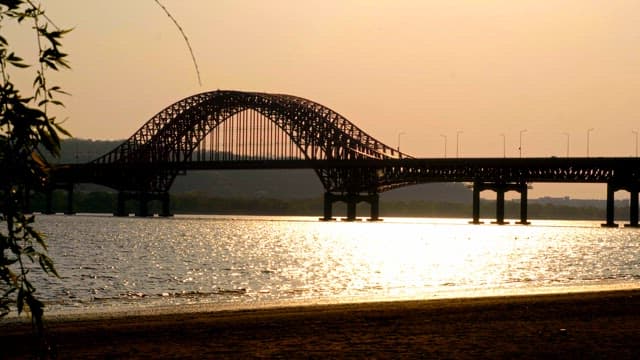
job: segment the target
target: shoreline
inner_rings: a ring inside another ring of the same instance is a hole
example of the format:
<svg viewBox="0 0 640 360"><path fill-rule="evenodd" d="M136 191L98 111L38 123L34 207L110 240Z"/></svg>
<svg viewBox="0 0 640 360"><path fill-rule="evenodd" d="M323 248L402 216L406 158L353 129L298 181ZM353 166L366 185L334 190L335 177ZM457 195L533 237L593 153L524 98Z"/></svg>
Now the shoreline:
<svg viewBox="0 0 640 360"><path fill-rule="evenodd" d="M168 309L155 313L106 314L102 316L64 316L47 320L48 334L60 358L177 358L334 357L365 358L416 357L475 358L479 357L504 358L515 357L536 358L544 356L558 357L633 358L640 353L640 289L623 290L416 300L332 304L298 305L229 310L193 309ZM0 345L7 359L29 357L30 324L5 322L0 339Z"/></svg>
<svg viewBox="0 0 640 360"><path fill-rule="evenodd" d="M299 307L398 302L425 301L504 297L563 295L578 293L593 293L640 290L640 283L625 281L597 281L592 283L584 284L539 287L495 288L472 288L423 293L418 293L411 295L350 296L340 298L330 297L317 297L306 299L258 300L254 302L193 302L164 304L160 303L142 304L129 304L118 306L93 306L66 308L52 308L45 305L45 321L60 322L78 319L100 319L136 316L148 316L181 313L203 313L229 311L266 310L276 308L292 308ZM14 310L0 320L0 324L17 323L29 323L31 318L23 314L18 316Z"/></svg>

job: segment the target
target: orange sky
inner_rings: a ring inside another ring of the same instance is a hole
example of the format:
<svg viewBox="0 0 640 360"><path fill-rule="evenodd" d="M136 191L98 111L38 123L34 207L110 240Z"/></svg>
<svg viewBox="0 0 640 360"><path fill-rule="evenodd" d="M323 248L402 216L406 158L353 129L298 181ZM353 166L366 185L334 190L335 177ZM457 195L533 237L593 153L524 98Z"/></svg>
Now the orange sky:
<svg viewBox="0 0 640 360"><path fill-rule="evenodd" d="M177 100L196 93L218 89L232 89L287 93L311 99L332 108L378 139L395 147L401 132L401 150L420 157L443 157L445 134L448 141L448 156L455 156L457 130L461 156L502 156L504 133L507 156L518 156L519 135L523 129L523 156L565 156L568 133L571 156L586 156L587 129L592 128L589 145L591 156L635 156L635 138L632 132L640 127L640 1L561 0L454 0L440 1L412 0L376 1L323 0L319 1L163 0L188 35L200 67L203 85L199 87L187 47L174 25L153 0L112 0L108 1L52 0L45 2L49 15L59 26L76 28L64 42L74 69L55 78L73 96L65 100L67 127L77 138L125 139L156 113ZM572 186L572 191L548 194L581 196Z"/></svg>

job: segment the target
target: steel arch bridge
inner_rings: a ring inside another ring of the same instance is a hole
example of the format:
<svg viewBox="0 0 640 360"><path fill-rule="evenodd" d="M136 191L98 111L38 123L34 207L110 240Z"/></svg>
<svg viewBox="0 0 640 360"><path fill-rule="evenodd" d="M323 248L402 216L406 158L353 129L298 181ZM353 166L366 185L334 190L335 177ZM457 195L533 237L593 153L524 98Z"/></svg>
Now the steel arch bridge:
<svg viewBox="0 0 640 360"><path fill-rule="evenodd" d="M145 191L149 193L167 193L179 172L175 164L196 161L248 161L271 160L302 160L314 162L324 161L397 159L410 157L372 137L339 114L324 106L309 100L289 95L219 90L190 96L171 105L157 114L121 145L91 163L98 165L128 168L130 176L106 176L100 182L104 185L123 191ZM383 190L376 179L376 171L317 167L316 171L325 189L330 192L375 193ZM151 166L157 171L130 172L131 165L147 169ZM166 163L174 164L167 168Z"/></svg>
<svg viewBox="0 0 640 360"><path fill-rule="evenodd" d="M125 216L125 200L137 199L139 206L138 216L148 216L148 201L161 200L163 208L160 215L169 216L169 191L176 177L189 170L216 169L305 168L314 169L325 189L324 219L331 219L333 202L347 202L347 219L354 220L357 202L368 202L371 206L371 219L378 219L378 194L387 190L408 185L431 182L468 182L473 184L473 222L479 222L479 191L492 190L497 193L496 222L504 224L504 192L517 191L521 196L521 223L527 223L527 184L534 182L578 182L607 183L607 226L613 226L613 192L623 190L631 192L630 225L638 227L638 199L640 191L640 158L492 158L416 159L377 140L334 111L313 101L291 95L219 90L192 95L167 107L154 116L126 141L108 153L86 164L68 164L55 167L50 178L50 189L63 187L69 190L67 213L71 211L73 183L96 183L119 191L116 215Z"/></svg>

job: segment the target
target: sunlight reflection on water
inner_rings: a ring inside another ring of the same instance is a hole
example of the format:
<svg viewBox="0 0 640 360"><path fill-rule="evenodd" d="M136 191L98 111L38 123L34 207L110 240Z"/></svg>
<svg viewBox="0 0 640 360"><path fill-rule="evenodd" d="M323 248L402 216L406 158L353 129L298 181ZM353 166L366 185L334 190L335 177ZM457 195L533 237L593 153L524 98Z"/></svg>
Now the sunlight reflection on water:
<svg viewBox="0 0 640 360"><path fill-rule="evenodd" d="M381 222L319 222L316 218L296 217L219 217L213 216L140 219L99 216L37 216L38 226L48 235L51 253L62 279L44 278L37 286L39 295L54 309L207 303L232 304L247 306L268 302L357 301L441 297L450 294L465 296L484 293L550 291L554 289L618 283L634 287L640 278L640 230L602 228L596 222L536 221L530 226L468 225L464 219L413 219L391 218Z"/></svg>

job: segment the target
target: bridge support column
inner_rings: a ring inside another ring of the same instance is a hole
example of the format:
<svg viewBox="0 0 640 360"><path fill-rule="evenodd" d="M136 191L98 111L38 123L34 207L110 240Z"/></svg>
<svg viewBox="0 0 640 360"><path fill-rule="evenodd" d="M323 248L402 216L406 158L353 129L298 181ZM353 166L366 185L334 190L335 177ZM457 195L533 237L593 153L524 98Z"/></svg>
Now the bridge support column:
<svg viewBox="0 0 640 360"><path fill-rule="evenodd" d="M30 194L31 192L28 186L26 188L25 186L24 199L24 208L23 210L25 214L31 214L33 213L31 207L31 198Z"/></svg>
<svg viewBox="0 0 640 360"><path fill-rule="evenodd" d="M162 209L160 214L158 215L161 217L169 217L173 216L173 215L170 210L170 197L169 193L164 193L160 195L160 199L162 204Z"/></svg>
<svg viewBox="0 0 640 360"><path fill-rule="evenodd" d="M527 218L528 216L528 187L526 183L521 183L519 187L520 197L521 195L520 204L520 221L517 222L517 224L525 225L529 225L530 223Z"/></svg>
<svg viewBox="0 0 640 360"><path fill-rule="evenodd" d="M472 217L472 221L469 223L476 224L480 224L484 223L480 221L480 201L481 183L479 182L474 182L473 187L473 192Z"/></svg>
<svg viewBox="0 0 640 360"><path fill-rule="evenodd" d="M506 183L502 182L490 183L486 183L479 181L475 181L473 185L473 219L469 223L476 224L481 224L480 217L480 192L486 190L491 190L496 192L496 221L492 222L494 224L504 225L510 223L505 220L505 193L509 191L514 191L519 192L521 196L520 207L520 220L516 223L526 225L530 224L528 221L527 205L528 199L528 187L526 182L516 183Z"/></svg>
<svg viewBox="0 0 640 360"><path fill-rule="evenodd" d="M136 212L135 216L140 217L146 217L150 216L148 209L148 203L149 199L148 198L148 194L141 192L139 195L139 200L138 198L139 203L138 212Z"/></svg>
<svg viewBox="0 0 640 360"><path fill-rule="evenodd" d="M629 218L629 223L624 225L627 227L639 227L639 190L637 185L630 187L630 199L629 205L630 209Z"/></svg>
<svg viewBox="0 0 640 360"><path fill-rule="evenodd" d="M322 221L332 221L336 220L336 219L332 217L332 208L334 200L334 195L327 191L324 195L324 206L323 217L319 219Z"/></svg>
<svg viewBox="0 0 640 360"><path fill-rule="evenodd" d="M129 215L125 208L126 202L126 195L123 191L119 191L117 196L117 200L116 209L113 215L119 217L126 217Z"/></svg>
<svg viewBox="0 0 640 360"><path fill-rule="evenodd" d="M615 214L615 205L614 201L615 197L615 186L611 183L607 183L607 188L606 211L606 223L602 224L602 227L617 227L618 225L614 222Z"/></svg>
<svg viewBox="0 0 640 360"><path fill-rule="evenodd" d="M496 221L491 223L500 225L509 224L504 220L505 216L505 186L502 184L497 184L493 187L497 194L496 201Z"/></svg>
<svg viewBox="0 0 640 360"><path fill-rule="evenodd" d="M45 194L45 205L44 214L49 214L47 215L55 214L54 210L53 209L53 189L46 189Z"/></svg>
<svg viewBox="0 0 640 360"><path fill-rule="evenodd" d="M367 221L382 221L379 217L379 194L375 193L377 194L373 194L369 195L370 213L370 217Z"/></svg>
<svg viewBox="0 0 640 360"><path fill-rule="evenodd" d="M74 215L75 213L73 206L74 185L70 184L66 190L67 190L67 205L66 209L64 213L66 215Z"/></svg>
<svg viewBox="0 0 640 360"><path fill-rule="evenodd" d="M347 194L346 197L347 210L347 214L346 218L341 219L344 221L354 221L357 219L356 216L356 210L358 199L358 195L354 194Z"/></svg>

